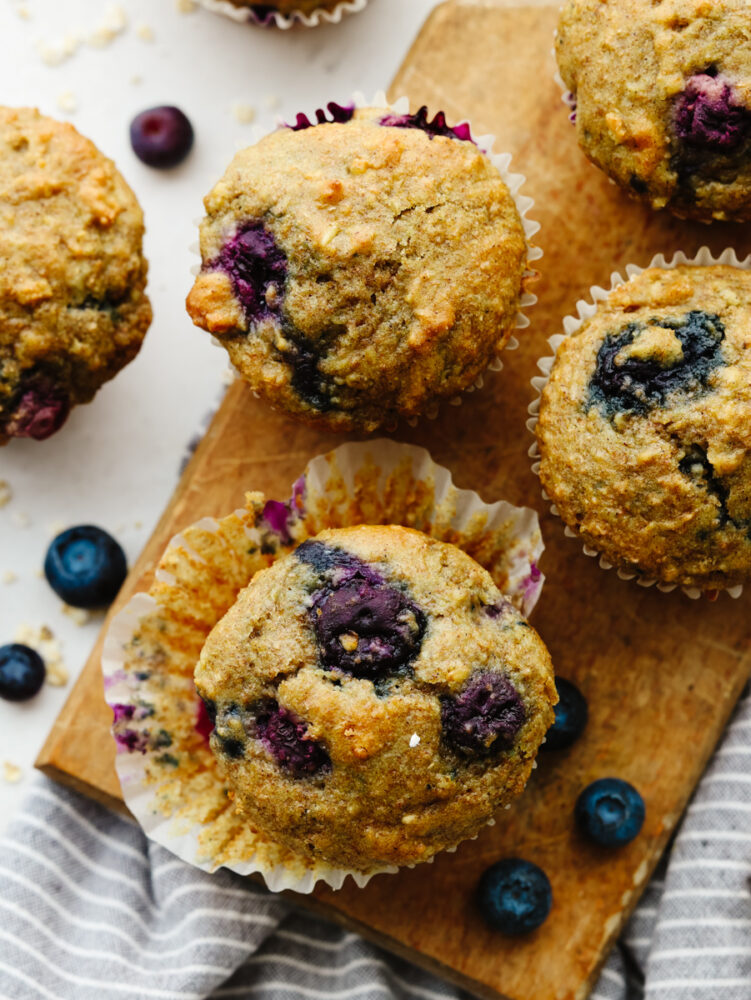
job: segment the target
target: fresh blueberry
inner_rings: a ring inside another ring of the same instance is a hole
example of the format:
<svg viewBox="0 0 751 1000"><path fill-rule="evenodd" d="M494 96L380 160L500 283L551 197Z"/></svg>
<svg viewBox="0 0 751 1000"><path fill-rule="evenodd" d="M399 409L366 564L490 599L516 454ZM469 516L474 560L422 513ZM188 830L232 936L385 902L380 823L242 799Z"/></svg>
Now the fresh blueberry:
<svg viewBox="0 0 751 1000"><path fill-rule="evenodd" d="M7 422L5 431L9 437L26 438L37 440L45 440L57 431L64 423L70 411L70 403L67 397L62 394L61 390L46 379L33 379L23 390L14 410Z"/></svg>
<svg viewBox="0 0 751 1000"><path fill-rule="evenodd" d="M477 893L478 904L485 919L493 928L509 935L526 934L539 928L548 917L552 904L552 891L550 883L544 871L533 863L519 858L507 858L486 869L480 880Z"/></svg>
<svg viewBox="0 0 751 1000"><path fill-rule="evenodd" d="M132 120L130 127L130 139L132 147L137 157L148 166L162 169L174 167L183 161L191 150L194 140L194 131L188 118L181 110L173 106L160 106L143 111Z"/></svg>
<svg viewBox="0 0 751 1000"><path fill-rule="evenodd" d="M615 778L605 778L596 781L586 787L577 800L575 808L575 817L581 831L588 838L603 847L620 847L632 841L641 830L645 817L645 804L639 792L628 782Z"/></svg>
<svg viewBox="0 0 751 1000"><path fill-rule="evenodd" d="M281 768L295 778L300 778L331 770L330 758L324 746L307 736L308 724L296 716L293 712L274 701L263 702L256 709L256 733L260 741L272 755Z"/></svg>
<svg viewBox="0 0 751 1000"><path fill-rule="evenodd" d="M98 608L110 604L118 592L127 574L126 556L115 539L102 529L91 525L83 525L68 529L57 536L49 546L44 563L44 571L48 582L57 595L69 605L82 608Z"/></svg>
<svg viewBox="0 0 751 1000"><path fill-rule="evenodd" d="M454 127L447 126L445 115L442 111L438 111L431 122L428 118L428 111L427 106L423 106L414 114L395 115L391 114L383 117L379 124L386 127L417 129L426 133L430 139L439 136L451 138L462 141L475 142L472 138L469 125L465 123Z"/></svg>
<svg viewBox="0 0 751 1000"><path fill-rule="evenodd" d="M694 310L681 319L653 318L651 324L666 330L672 330L681 345L682 356L672 364L662 364L650 358L621 357L621 352L630 345L644 329L644 323L630 322L625 328L608 334L598 352L596 368L589 385L589 406L599 406L610 418L617 412L630 411L643 414L654 406L663 405L670 394L677 391L697 393L706 390L711 373L723 362L721 346L725 336L725 329L718 316Z"/></svg>
<svg viewBox="0 0 751 1000"><path fill-rule="evenodd" d="M684 91L676 101L674 120L676 132L680 139L687 144L719 152L733 151L747 139L751 130L751 110L742 103L735 88L729 79L713 71L694 75L689 79Z"/></svg>
<svg viewBox="0 0 751 1000"><path fill-rule="evenodd" d="M547 732L545 742L540 749L547 751L554 751L568 748L579 738L587 724L588 718L588 708L586 700L576 685L562 678L556 678L555 683L559 697L559 701L554 710L555 714L554 722Z"/></svg>
<svg viewBox="0 0 751 1000"><path fill-rule="evenodd" d="M443 734L446 741L455 751L468 756L486 756L501 750L510 749L525 720L526 713L520 696L507 676L502 673L486 672L471 678L465 689L455 696L447 696L441 699L441 714Z"/></svg>
<svg viewBox="0 0 751 1000"><path fill-rule="evenodd" d="M38 693L44 683L46 672L44 661L36 651L22 644L14 643L0 647L0 697L10 701L23 701L29 699Z"/></svg>

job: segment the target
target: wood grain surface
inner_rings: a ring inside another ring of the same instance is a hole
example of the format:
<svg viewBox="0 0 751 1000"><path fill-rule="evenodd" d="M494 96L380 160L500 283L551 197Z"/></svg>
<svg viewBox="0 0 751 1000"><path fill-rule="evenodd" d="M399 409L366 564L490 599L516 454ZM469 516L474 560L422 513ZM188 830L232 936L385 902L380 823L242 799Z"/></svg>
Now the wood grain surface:
<svg viewBox="0 0 751 1000"><path fill-rule="evenodd" d="M539 301L519 351L505 354L505 371L487 376L485 387L416 429L400 428L394 437L422 444L453 471L457 485L476 489L489 501L501 498L539 508L547 546L542 565L549 579L533 621L550 648L558 673L578 682L590 702L591 720L584 738L567 753L542 755L526 793L495 827L431 865L376 879L365 889L322 890L303 902L482 996L520 1000L580 1000L587 995L605 957L667 843L751 670L749 597L693 602L680 593L663 596L600 570L547 512L526 455L530 440L525 424L536 360L546 352L546 341L593 283L608 283L611 272L630 262L646 264L657 251L694 250L707 242L716 253L729 245L746 254L751 248L747 230L729 225L693 226L646 210L629 201L581 156L553 77L552 41L557 8L540 4L516 6L490 0L456 0L437 8L410 52L390 91L447 112L449 120L471 119L475 133L493 132L528 180L524 190L537 200L533 215L542 223ZM224 515L239 505L247 488L282 497L310 458L341 441L271 413L238 382L232 386L145 551L137 563L113 612L135 591L148 587L153 566L171 535L203 515ZM38 765L47 773L122 809L100 673L101 638L39 757ZM531 937L512 941L486 928L473 907L473 889L484 867L507 855L520 855L541 864L553 882L554 907L548 922ZM648 816L640 838L616 854L590 848L575 833L572 811L578 791L591 780L610 774L629 779L644 793Z"/></svg>

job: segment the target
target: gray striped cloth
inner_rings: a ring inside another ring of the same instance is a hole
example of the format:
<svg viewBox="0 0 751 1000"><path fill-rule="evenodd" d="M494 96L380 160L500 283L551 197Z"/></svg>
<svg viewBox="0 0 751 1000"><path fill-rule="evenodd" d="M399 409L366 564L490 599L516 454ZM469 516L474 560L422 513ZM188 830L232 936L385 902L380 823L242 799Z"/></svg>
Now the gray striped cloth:
<svg viewBox="0 0 751 1000"><path fill-rule="evenodd" d="M0 999L7 1000L186 1000L232 997L250 1000L440 1000L467 996L437 979L228 872L207 876L147 840L136 825L40 777L21 812L0 842ZM590 1000L751 1000L751 697L745 697L687 812L669 856L650 885L595 988Z"/></svg>

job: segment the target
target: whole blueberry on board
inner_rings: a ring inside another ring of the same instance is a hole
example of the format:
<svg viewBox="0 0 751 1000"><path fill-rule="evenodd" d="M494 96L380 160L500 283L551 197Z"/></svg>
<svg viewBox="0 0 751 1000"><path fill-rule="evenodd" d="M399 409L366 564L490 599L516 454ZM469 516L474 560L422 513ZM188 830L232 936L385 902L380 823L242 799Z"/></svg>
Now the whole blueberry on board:
<svg viewBox="0 0 751 1000"><path fill-rule="evenodd" d="M103 529L90 525L82 525L65 530L53 539L46 554L44 570L47 581L58 596L70 606L89 609L103 607L111 603L125 580L127 569L125 554L117 541Z"/></svg>
<svg viewBox="0 0 751 1000"><path fill-rule="evenodd" d="M0 697L10 701L21 701L29 699L38 693L44 683L46 672L44 661L36 651L25 645L14 643L0 647Z"/></svg>
<svg viewBox="0 0 751 1000"><path fill-rule="evenodd" d="M194 131L188 118L181 110L173 106L160 106L143 111L132 120L130 127L130 140L134 152L141 161L149 166L161 169L166 169L176 166L186 158L192 148L194 140Z"/></svg>
<svg viewBox="0 0 751 1000"><path fill-rule="evenodd" d="M618 778L603 778L592 783L583 790L576 803L575 810L576 821L582 833L589 839L602 847L619 847L628 844L639 834L645 820L645 805L642 796L630 783Z"/></svg>
<svg viewBox="0 0 751 1000"><path fill-rule="evenodd" d="M559 697L559 703L554 707L555 717L553 725L548 729L545 740L541 747L542 751L554 751L568 748L580 737L588 721L588 708L586 700L577 686L571 682L557 677L555 682Z"/></svg>
<svg viewBox="0 0 751 1000"><path fill-rule="evenodd" d="M509 935L521 935L535 930L544 923L552 906L552 891L550 883L544 871L532 862L518 858L507 858L493 865L484 872L478 884L477 899L480 910L487 923L495 929Z"/></svg>

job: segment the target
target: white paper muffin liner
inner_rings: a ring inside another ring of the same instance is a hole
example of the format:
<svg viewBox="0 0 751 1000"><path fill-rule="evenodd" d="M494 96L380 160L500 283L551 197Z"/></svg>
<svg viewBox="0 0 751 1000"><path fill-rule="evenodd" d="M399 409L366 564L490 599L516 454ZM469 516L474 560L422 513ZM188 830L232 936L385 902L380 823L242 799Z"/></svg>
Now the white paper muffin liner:
<svg viewBox="0 0 751 1000"><path fill-rule="evenodd" d="M610 287L592 286L589 291L590 300L582 299L577 302L577 315L569 315L563 319L564 333L551 336L548 341L553 353L538 360L537 367L543 374L532 378L531 383L537 395L528 408L530 416L526 424L535 439L528 452L533 461L532 472L539 477L541 459L536 434L542 392L549 381L558 349L563 341L577 331L597 313L598 303L606 300L611 291L651 268L673 269L681 265L703 266L722 265L751 270L751 255L740 261L734 249L728 248L718 257L714 257L707 246L700 249L694 257L690 258L682 251L676 252L669 260L662 254L656 255L646 267L630 264L625 267L625 278L618 272L612 272ZM663 583L646 576L617 567L617 575L624 580L632 580L642 587L656 586L658 590L667 593L677 589L677 585ZM600 567L606 570L615 568L598 550L585 544L581 547L585 555L593 558L598 557ZM709 592L698 588L682 587L683 592L691 599L698 599ZM733 598L739 598L743 591L743 584L724 589ZM569 537L579 537L571 527L565 526L565 534ZM550 510L554 516L560 516L557 506L551 503ZM551 501L544 489L542 493L545 500Z"/></svg>
<svg viewBox="0 0 751 1000"><path fill-rule="evenodd" d="M511 172L512 157L510 153L498 153L494 151L496 137L491 134L477 136L472 133L473 141L481 152L488 157L496 168L513 199L522 224L527 245L527 265L533 264L542 258L543 250L531 241L541 229L540 224L529 216L535 204L532 198L520 192L526 181L525 175ZM353 93L347 103L357 108L385 108L398 115L409 113L409 97L403 96L394 101L389 101L384 91L377 91L370 100L360 91ZM461 393L442 402L452 406L460 406L464 394L473 392L483 387L487 372L500 372L503 368L502 352L517 350L520 342L512 334L487 366L486 371ZM539 301L537 296L525 290L524 286L539 275L536 270L527 266L522 277L522 294L513 329L520 330L528 328L531 323L526 313ZM434 421L440 411L441 402L434 402L419 417L405 418L406 422L414 428L422 417ZM254 143L260 141L268 132L256 125L253 130ZM200 259L200 245L196 241L189 249ZM465 119L450 126L456 128L466 125L472 131L471 123ZM194 278L200 272L201 264L196 264L191 269L191 274ZM308 113L308 119L314 122L317 108ZM212 336L213 345L225 349L220 341ZM288 126L281 118L277 124L278 129Z"/></svg>
<svg viewBox="0 0 751 1000"><path fill-rule="evenodd" d="M274 27L286 30L296 25L307 27L315 27L321 24L332 24L339 23L344 15L361 11L367 6L369 0L343 0L331 10L321 8L308 14L298 10L286 15L278 12L270 12L267 18L261 18L249 7L237 7L226 0L200 0L201 6L210 11L221 14L237 22L264 27Z"/></svg>
<svg viewBox="0 0 751 1000"><path fill-rule="evenodd" d="M261 874L272 891L290 889L309 894L319 880L338 890L349 874L360 887L376 874L398 870L392 866L364 873L321 864L311 865L237 817L207 742L210 726L205 715L193 683L193 670L206 636L257 572L323 529L362 523L405 525L459 546L488 570L505 597L526 615L533 609L545 581L537 566L543 545L536 512L501 502L486 504L476 493L454 487L449 470L434 463L425 449L381 439L359 444L349 443L311 461L286 502L268 501L260 494L247 494L247 507L222 519L204 518L174 537L162 558L149 593L136 594L112 622L105 640L102 663L106 699L114 714L113 734L118 746L116 766L126 804L148 836L190 864L210 872L223 865L240 875Z"/></svg>

